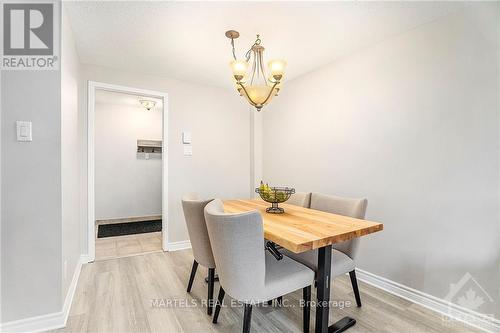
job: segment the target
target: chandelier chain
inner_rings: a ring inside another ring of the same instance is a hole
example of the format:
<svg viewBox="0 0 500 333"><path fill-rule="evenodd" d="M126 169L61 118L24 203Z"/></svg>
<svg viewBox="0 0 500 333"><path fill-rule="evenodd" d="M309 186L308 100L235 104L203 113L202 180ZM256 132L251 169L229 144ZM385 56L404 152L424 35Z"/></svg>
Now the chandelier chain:
<svg viewBox="0 0 500 333"><path fill-rule="evenodd" d="M236 53L235 54L235 49L234 38L231 38L232 53L233 55L234 60L237 60Z"/></svg>

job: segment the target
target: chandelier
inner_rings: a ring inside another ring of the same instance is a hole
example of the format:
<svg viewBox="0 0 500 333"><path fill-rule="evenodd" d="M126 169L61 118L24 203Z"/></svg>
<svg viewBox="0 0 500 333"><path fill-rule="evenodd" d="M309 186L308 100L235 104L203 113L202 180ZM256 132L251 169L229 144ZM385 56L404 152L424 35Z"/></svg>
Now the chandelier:
<svg viewBox="0 0 500 333"><path fill-rule="evenodd" d="M235 82L236 88L240 95L245 97L250 104L260 111L264 105L268 104L274 96L277 96L280 90L285 67L287 62L281 59L268 61L268 65L270 73L268 77L264 68L263 54L264 48L261 44L260 36L258 34L253 46L245 53L245 60L238 60L235 52L234 39L239 38L239 32L232 30L225 32L225 36L231 39L232 52L234 60L230 62L230 64ZM250 58L253 58L250 73L248 73Z"/></svg>

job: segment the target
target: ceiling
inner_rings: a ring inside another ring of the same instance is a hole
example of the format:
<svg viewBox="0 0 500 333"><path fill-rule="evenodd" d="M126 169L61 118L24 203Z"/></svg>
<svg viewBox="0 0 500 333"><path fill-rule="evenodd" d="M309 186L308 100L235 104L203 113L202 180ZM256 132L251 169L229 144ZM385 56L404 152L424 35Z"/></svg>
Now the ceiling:
<svg viewBox="0 0 500 333"><path fill-rule="evenodd" d="M289 80L318 68L348 54L436 19L460 8L462 4L458 2L178 2L83 1L64 3L73 30L80 59L84 63L178 79L197 83L231 88L232 84L228 62L232 60L229 40L224 35L225 30L234 29L240 31L241 37L236 40L237 56L241 57L253 42L257 33L261 33L262 45L266 48L265 59L283 58L289 61L285 79Z"/></svg>
<svg viewBox="0 0 500 333"><path fill-rule="evenodd" d="M95 95L95 102L101 104L113 104L117 105L142 107L139 101L143 99L154 101L156 102L155 109L161 110L162 104L162 100L157 98L147 97L136 95L124 93L103 90L97 89Z"/></svg>

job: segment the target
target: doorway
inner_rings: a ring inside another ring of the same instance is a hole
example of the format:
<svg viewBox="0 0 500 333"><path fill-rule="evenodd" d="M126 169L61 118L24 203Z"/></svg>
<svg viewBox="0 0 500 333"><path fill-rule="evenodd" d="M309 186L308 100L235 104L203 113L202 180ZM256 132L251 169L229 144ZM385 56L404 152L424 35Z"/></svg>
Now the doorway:
<svg viewBox="0 0 500 333"><path fill-rule="evenodd" d="M88 236L89 261L102 260L168 250L167 198L168 191L167 176L167 136L168 102L167 93L89 81L88 90Z"/></svg>

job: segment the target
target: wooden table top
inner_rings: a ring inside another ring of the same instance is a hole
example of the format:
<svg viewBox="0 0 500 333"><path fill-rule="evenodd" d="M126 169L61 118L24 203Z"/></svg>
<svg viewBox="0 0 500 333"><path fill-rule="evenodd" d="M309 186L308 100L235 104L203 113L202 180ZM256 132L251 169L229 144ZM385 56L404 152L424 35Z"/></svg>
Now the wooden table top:
<svg viewBox="0 0 500 333"><path fill-rule="evenodd" d="M259 199L251 199L247 200L228 200L224 201L224 208L227 213L240 213L255 210L260 211L263 219L264 237L269 240L274 242L293 252L298 253L345 241L379 231L383 230L383 224L320 211L287 204L279 204L286 212L282 214L274 214L266 213L265 209L271 205Z"/></svg>

